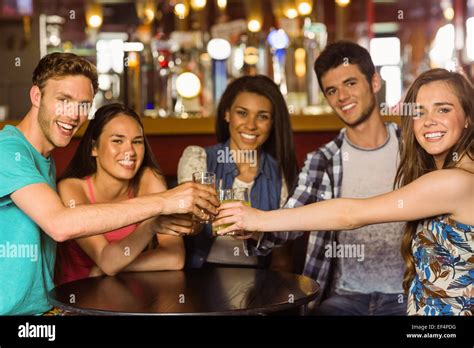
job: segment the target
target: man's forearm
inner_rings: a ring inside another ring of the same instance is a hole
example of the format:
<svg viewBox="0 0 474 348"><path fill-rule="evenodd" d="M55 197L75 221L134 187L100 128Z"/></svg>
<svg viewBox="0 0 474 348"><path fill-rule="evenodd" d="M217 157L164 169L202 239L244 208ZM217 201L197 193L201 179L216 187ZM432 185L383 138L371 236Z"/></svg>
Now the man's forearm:
<svg viewBox="0 0 474 348"><path fill-rule="evenodd" d="M100 203L92 205L80 205L62 209L60 213L53 217L53 229L61 240L74 239L80 237L84 237L102 233L120 228L135 223L139 222L160 214L163 208L162 199L156 195L150 195L132 199L117 203Z"/></svg>

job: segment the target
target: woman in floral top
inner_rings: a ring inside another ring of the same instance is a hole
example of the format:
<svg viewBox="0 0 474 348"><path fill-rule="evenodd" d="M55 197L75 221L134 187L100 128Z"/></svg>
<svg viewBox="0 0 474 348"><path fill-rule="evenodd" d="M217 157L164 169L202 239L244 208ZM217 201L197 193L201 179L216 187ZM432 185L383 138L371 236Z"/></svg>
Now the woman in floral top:
<svg viewBox="0 0 474 348"><path fill-rule="evenodd" d="M406 117L402 117L403 147L395 184L401 188L389 193L366 199L333 199L296 208L264 212L235 203L222 204L216 225L234 223L219 233L223 234L236 230L259 231L277 231L346 230L377 223L400 221L408 221L402 243L402 253L407 267L403 283L404 288L408 295L408 315L473 315L474 241L474 91L470 82L460 74L442 69L433 69L422 74L414 81L405 98L402 110L412 110Z"/></svg>

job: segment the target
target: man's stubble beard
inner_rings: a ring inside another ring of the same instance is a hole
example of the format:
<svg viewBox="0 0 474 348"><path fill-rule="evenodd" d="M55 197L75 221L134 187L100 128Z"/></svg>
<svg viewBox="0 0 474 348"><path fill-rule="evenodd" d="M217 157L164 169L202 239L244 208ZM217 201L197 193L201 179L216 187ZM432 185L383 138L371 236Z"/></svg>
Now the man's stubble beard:
<svg viewBox="0 0 474 348"><path fill-rule="evenodd" d="M44 106L43 102L41 100L40 105L38 111L38 122L45 138L52 146L57 147L55 143L52 138L52 129L51 131L52 123L48 118L47 114L47 110Z"/></svg>
<svg viewBox="0 0 474 348"><path fill-rule="evenodd" d="M339 117L344 124L349 127L353 128L365 122L370 116L375 108L376 104L376 99L374 94L372 92L371 97L371 101L367 108L363 110L359 118L355 121L351 123L347 122L341 117Z"/></svg>

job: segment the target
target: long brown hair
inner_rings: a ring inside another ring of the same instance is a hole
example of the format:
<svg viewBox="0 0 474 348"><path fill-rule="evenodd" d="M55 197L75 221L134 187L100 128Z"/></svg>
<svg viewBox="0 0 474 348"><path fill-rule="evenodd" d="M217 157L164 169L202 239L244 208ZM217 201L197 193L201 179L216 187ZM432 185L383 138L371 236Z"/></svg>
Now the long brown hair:
<svg viewBox="0 0 474 348"><path fill-rule="evenodd" d="M472 84L462 75L456 72L452 72L442 69L432 69L421 74L413 83L410 87L404 100L404 105L411 106L415 105L418 92L422 86L435 81L443 81L448 85L457 97L466 116L468 127L464 129L459 141L451 148L447 155L443 164L443 169L456 168L463 157L468 156L472 161L474 152L474 92ZM401 161L395 179L395 187L401 187L407 185L423 175L428 173L437 169L434 158L424 150L416 140L413 129L413 115L403 115L401 123L403 144L401 154ZM406 265L406 268L403 281L403 288L407 293L415 274L415 262L411 251L412 241L421 220L408 222L406 225L401 245L401 253Z"/></svg>

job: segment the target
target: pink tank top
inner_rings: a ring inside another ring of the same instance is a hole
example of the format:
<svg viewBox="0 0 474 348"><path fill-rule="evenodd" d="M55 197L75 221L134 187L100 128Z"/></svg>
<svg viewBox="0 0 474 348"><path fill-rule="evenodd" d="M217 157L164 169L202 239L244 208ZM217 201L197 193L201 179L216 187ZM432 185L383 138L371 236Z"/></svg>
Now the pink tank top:
<svg viewBox="0 0 474 348"><path fill-rule="evenodd" d="M74 240L70 240L63 243L58 244L58 256L60 263L60 268L58 276L59 284L60 284L88 277L91 269L95 265L94 261L90 258ZM132 224L103 234L103 235L109 243L122 240L130 234L135 231L139 224ZM92 204L96 203L92 182L90 177L86 177L86 181L88 188L88 197L91 203ZM133 198L134 194L133 190L129 190L128 198Z"/></svg>

